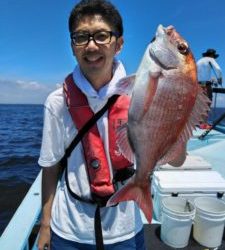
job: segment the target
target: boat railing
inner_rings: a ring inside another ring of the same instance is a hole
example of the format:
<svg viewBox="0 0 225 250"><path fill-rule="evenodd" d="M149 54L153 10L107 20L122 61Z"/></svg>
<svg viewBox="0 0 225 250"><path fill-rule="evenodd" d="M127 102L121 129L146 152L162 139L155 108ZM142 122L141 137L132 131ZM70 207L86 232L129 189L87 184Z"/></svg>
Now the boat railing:
<svg viewBox="0 0 225 250"><path fill-rule="evenodd" d="M0 239L0 249L3 250L37 250L36 242L32 245L34 246L30 246L30 236L34 227L39 220L41 209L41 180L42 172L41 170L25 197L4 231Z"/></svg>

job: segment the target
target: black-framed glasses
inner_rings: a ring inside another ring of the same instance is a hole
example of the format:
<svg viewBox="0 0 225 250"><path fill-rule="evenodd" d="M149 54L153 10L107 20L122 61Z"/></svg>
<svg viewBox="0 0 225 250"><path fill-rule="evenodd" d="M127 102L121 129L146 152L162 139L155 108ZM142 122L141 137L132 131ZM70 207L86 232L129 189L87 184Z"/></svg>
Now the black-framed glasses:
<svg viewBox="0 0 225 250"><path fill-rule="evenodd" d="M91 38L96 44L101 45L110 43L111 41L112 36L118 37L118 33L111 31L98 31L92 34L91 34L87 32L79 31L81 32L75 32L71 33L71 37L72 43L76 46L82 46L86 45L90 42Z"/></svg>

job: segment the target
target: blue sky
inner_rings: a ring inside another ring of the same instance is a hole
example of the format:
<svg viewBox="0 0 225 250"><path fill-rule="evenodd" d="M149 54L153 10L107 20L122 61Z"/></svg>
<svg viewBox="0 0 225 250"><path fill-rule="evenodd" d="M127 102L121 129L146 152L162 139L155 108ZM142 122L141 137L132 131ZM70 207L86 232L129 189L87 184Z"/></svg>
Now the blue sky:
<svg viewBox="0 0 225 250"><path fill-rule="evenodd" d="M56 88L57 85L61 83L66 75L73 70L76 63L71 51L67 22L69 14L72 8L78 1L74 0L41 0L37 1L29 0L0 0L0 103L43 103L49 92ZM124 36L125 42L123 50L119 57L125 65L128 75L136 71L147 45L154 35L158 24L162 24L165 26L172 24L177 30L188 42L192 50L196 60L200 58L202 53L208 48L215 48L220 55L217 61L220 65L225 76L225 1L221 0L159 0L155 1L145 0L140 1L134 0L112 0L111 2L118 8L123 18L124 24ZM216 99L221 104L223 95Z"/></svg>

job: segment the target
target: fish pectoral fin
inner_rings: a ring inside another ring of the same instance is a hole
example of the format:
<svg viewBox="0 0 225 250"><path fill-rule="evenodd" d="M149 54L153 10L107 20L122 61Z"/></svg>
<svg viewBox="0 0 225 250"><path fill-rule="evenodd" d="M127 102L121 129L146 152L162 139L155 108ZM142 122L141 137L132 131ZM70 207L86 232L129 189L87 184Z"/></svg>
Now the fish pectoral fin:
<svg viewBox="0 0 225 250"><path fill-rule="evenodd" d="M187 154L187 143L183 142L181 142L180 144L179 142L179 147L176 155L175 158L168 162L168 164L169 164L175 167L180 167L185 162Z"/></svg>
<svg viewBox="0 0 225 250"><path fill-rule="evenodd" d="M107 207L115 205L120 202L126 201L130 201L132 200L136 202L145 215L145 216L149 223L151 223L152 217L152 200L150 191L150 182L148 183L149 185L141 186L136 185L134 179L136 178L132 177L128 182L109 199L107 203Z"/></svg>
<svg viewBox="0 0 225 250"><path fill-rule="evenodd" d="M116 136L117 145L121 154L129 161L133 163L134 163L134 154L132 148L131 148L129 140L128 135L127 123L125 123L117 129Z"/></svg>
<svg viewBox="0 0 225 250"><path fill-rule="evenodd" d="M134 74L130 75L119 80L116 84L116 93L122 95L126 94L127 95L131 95L131 94L133 90L135 80L136 76L137 75Z"/></svg>
<svg viewBox="0 0 225 250"><path fill-rule="evenodd" d="M186 148L186 146L187 142L184 142L181 137L172 145L172 146L167 152L157 163L158 165L162 165L167 163L173 166L177 167L181 166L184 162L186 158L187 153Z"/></svg>
<svg viewBox="0 0 225 250"><path fill-rule="evenodd" d="M159 76L160 76L160 73L156 74L153 74L149 73L149 79L147 88L145 98L144 100L143 115L147 112L153 100L157 89Z"/></svg>

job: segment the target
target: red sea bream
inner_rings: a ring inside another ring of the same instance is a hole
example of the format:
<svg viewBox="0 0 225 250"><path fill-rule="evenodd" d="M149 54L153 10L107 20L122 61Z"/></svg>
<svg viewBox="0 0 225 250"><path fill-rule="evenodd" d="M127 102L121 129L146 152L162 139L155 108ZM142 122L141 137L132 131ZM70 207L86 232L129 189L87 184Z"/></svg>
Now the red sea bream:
<svg viewBox="0 0 225 250"><path fill-rule="evenodd" d="M172 26L165 28L159 24L154 40L148 45L135 77L128 117L128 125L118 132L120 136L119 143L122 153L130 159L130 154L128 150L123 136L125 132L128 134L129 143L135 155L135 159L137 168L136 174L129 180L125 186L114 194L108 202L107 206L123 201L132 200L136 201L144 213L148 221L151 222L152 216L152 204L150 190L150 175L157 164L162 164L175 162L179 162L181 157L186 151L186 144L192 135L192 132L195 128L206 117L209 107L209 100L203 93L197 82L196 66L194 58L187 43ZM129 85L130 77L119 82L120 86L123 91ZM183 164L184 159L179 164Z"/></svg>

